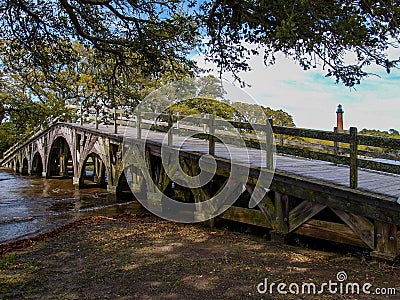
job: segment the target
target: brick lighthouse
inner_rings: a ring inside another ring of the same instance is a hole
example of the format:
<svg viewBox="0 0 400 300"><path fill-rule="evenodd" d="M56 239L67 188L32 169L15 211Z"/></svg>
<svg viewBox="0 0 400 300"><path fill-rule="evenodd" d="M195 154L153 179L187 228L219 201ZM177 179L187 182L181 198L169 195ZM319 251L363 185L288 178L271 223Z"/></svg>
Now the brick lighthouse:
<svg viewBox="0 0 400 300"><path fill-rule="evenodd" d="M343 131L343 116L344 112L342 108L342 106L340 103L337 108L336 115L337 113L337 126L336 124L338 131Z"/></svg>

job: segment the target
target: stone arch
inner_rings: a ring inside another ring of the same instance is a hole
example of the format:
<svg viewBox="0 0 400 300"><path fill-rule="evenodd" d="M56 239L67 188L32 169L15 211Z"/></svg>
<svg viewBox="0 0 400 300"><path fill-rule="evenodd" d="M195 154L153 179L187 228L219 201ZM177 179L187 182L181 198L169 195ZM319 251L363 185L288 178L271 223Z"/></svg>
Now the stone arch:
<svg viewBox="0 0 400 300"><path fill-rule="evenodd" d="M33 175L40 176L42 175L44 171L44 167L42 155L37 151L38 152L35 152L32 159L31 174Z"/></svg>
<svg viewBox="0 0 400 300"><path fill-rule="evenodd" d="M47 175L51 177L52 176L56 176L69 177L69 167L72 163L72 171L74 174L74 163L71 149L70 145L65 137L60 135L54 137L50 147L49 153L47 159Z"/></svg>
<svg viewBox="0 0 400 300"><path fill-rule="evenodd" d="M22 161L22 164L21 175L29 175L29 163L27 158L25 156Z"/></svg>

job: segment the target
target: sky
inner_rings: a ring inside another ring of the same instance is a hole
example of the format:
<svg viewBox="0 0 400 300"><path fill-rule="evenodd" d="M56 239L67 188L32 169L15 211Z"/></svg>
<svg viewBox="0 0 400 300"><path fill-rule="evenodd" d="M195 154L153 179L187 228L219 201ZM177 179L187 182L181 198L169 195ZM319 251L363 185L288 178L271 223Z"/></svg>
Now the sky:
<svg viewBox="0 0 400 300"><path fill-rule="evenodd" d="M372 67L368 70L380 75L367 78L354 88L345 87L342 83L336 84L334 78L325 77L327 70L317 69L305 71L292 60L278 55L276 65L265 67L262 57L252 57L250 61L252 72L240 73L240 77L251 86L244 89L256 102L264 106L268 106L274 109L282 109L292 115L297 127L327 130L332 130L336 123L336 110L338 104L342 104L344 112L344 128L347 129L352 126L362 130L363 128L384 130L386 131L392 128L400 130L400 70L393 69L388 75L383 68ZM228 98L240 93L239 84L235 84L238 88L232 89L232 93L228 93ZM201 67L205 64L201 56L194 57ZM232 83L231 74L224 74L222 78Z"/></svg>

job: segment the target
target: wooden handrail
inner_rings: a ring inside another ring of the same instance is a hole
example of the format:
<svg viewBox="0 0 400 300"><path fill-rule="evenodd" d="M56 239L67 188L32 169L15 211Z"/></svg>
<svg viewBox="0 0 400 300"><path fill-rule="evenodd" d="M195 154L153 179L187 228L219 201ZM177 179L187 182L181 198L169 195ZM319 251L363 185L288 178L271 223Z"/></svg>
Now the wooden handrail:
<svg viewBox="0 0 400 300"><path fill-rule="evenodd" d="M400 166L361 158L359 156L378 158L380 157L392 159L399 158L400 139L362 135L358 134L356 128L352 127L349 132L327 131L301 128L278 126L274 125L270 121L270 125L218 119L211 115L204 117L200 117L180 115L173 115L172 112L159 114L150 112L138 112L134 115L120 109L107 110L113 118L114 134L118 134L118 125L128 125L134 123L137 130L137 136L140 140L142 128L159 131L168 132L168 145L173 146L173 134L180 132L209 140L209 151L210 155L215 155L215 133L224 134L227 138L233 142L238 138L225 131L227 121L235 128L240 129L242 137L245 141L246 145L250 147L260 148L261 143L265 145L267 150L271 150L270 146L275 142L277 151L281 153L332 162L336 164L345 164L350 166L350 188L357 188L359 167L400 174ZM39 135L58 121L59 117L47 123L49 124L44 128L36 128L7 150L3 156L4 160L28 142ZM282 139L285 135L297 138L308 138L333 142L333 145L312 144L294 140L287 140L284 144ZM398 153L381 155L377 152L360 150L359 145L384 148L384 149L396 149ZM98 110L88 110L89 120L93 120L97 130L100 124ZM272 128L272 133L278 135L281 139L279 143L270 138L272 134L267 134L268 128ZM255 132L263 132L267 139L263 141L258 140ZM272 167L271 157L267 157L267 166ZM173 127L179 123L179 130ZM189 126L184 124L187 123L196 124ZM341 148L345 143L348 148ZM133 123L131 117L135 118Z"/></svg>

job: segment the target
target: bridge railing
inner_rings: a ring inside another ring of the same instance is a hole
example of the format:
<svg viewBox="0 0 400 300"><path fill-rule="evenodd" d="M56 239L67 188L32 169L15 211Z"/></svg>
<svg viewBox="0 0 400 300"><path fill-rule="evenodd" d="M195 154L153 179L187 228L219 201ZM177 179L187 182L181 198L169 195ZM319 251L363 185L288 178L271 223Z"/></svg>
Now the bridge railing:
<svg viewBox="0 0 400 300"><path fill-rule="evenodd" d="M327 131L290 127L279 126L272 124L272 120L269 120L275 138L266 139L271 135L267 133L270 126L230 120L230 124L241 132L241 138L248 147L271 150L272 143L274 143L278 153L331 162L337 164L350 166L350 188L357 188L358 182L358 169L363 168L392 173L400 175L400 164L396 164L400 157L400 139L371 136L358 134L357 128L351 127L349 131L338 132L335 128L333 132ZM199 139L209 140L209 153L214 155L216 138L213 134L223 135L225 140L235 142L237 138L234 133L227 131L226 122L219 119L212 115L208 115L201 117L190 117L182 115L169 113L164 114L144 112L134 114L121 109L115 109L105 112L110 114L108 125L114 124L114 133L118 133L118 126L135 126L137 131L137 137L141 138L142 129L168 132L168 144L173 145L173 135L181 133L195 135ZM39 135L58 121L59 117L50 121L47 126L36 128L3 154L5 159L25 143L28 137L32 138ZM92 109L85 112L85 117L82 117L80 123L88 122L94 124L97 130L100 124L100 117L99 112ZM272 166L272 158L267 155L267 167ZM264 136L262 140L258 138Z"/></svg>
<svg viewBox="0 0 400 300"><path fill-rule="evenodd" d="M371 136L359 134L356 127L351 127L349 131L338 132L335 128L333 132L318 130L272 125L272 129L275 137L274 142L278 153L331 162L335 164L350 165L350 187L356 188L358 184L358 169L363 168L392 173L400 175L400 164L396 164L400 159L400 139ZM197 132L196 137L209 140L210 148L210 154L214 154L215 144L214 133L229 135L224 129L225 121L221 121L210 116L200 118L181 115L163 114L146 112L140 115L132 115L122 109L110 110L113 114L113 122L116 134L118 125L126 126L132 123L132 116L138 124L134 123L138 130L140 136L140 129L150 129L170 133L168 138L171 143L173 134L183 131L193 134ZM266 124L255 124L247 122L229 121L232 126L242 131L242 137L248 147L261 148L262 143L265 150L266 140L258 141L256 135L252 134L254 130L265 133L267 129ZM197 128L180 123L183 119L193 124L198 124ZM157 118L157 125L150 126L155 118ZM98 125L97 119L92 117L91 121ZM180 130L174 131L174 127Z"/></svg>
<svg viewBox="0 0 400 300"><path fill-rule="evenodd" d="M13 153L26 143L28 139L33 139L38 136L39 136L45 131L53 125L57 123L63 116L59 116L55 118L52 118L54 119L48 118L45 122L40 125L35 127L30 131L21 136L19 140L6 151L3 154L3 162Z"/></svg>
<svg viewBox="0 0 400 300"><path fill-rule="evenodd" d="M350 170L350 188L358 188L358 172L359 168L369 169L391 173L400 174L400 164L396 164L400 157L400 139L371 136L359 134L357 128L351 127L349 131L338 132L336 128L332 131L317 130L273 125L269 119L275 138L269 142L265 139L259 141L260 134L255 135L254 131L260 132L267 136L268 128L265 124L258 124L236 121L228 121L232 126L240 130L242 138L248 147L268 149L269 143L274 143L278 153L331 162L337 165L348 165ZM224 135L224 140L235 140L234 134L230 134L226 130L226 121L217 120L212 114L205 117L189 117L181 115L147 113L135 117L136 123L139 119L139 126L135 124L139 131L146 129L168 132L168 143L173 145L173 135L183 131L187 134L196 134L196 137L209 141L209 154L215 154L215 133ZM116 125L128 125L128 119L120 119ZM198 126L184 126L183 119ZM157 123L150 126L152 117L157 117ZM267 156L267 163L271 166L271 158Z"/></svg>

